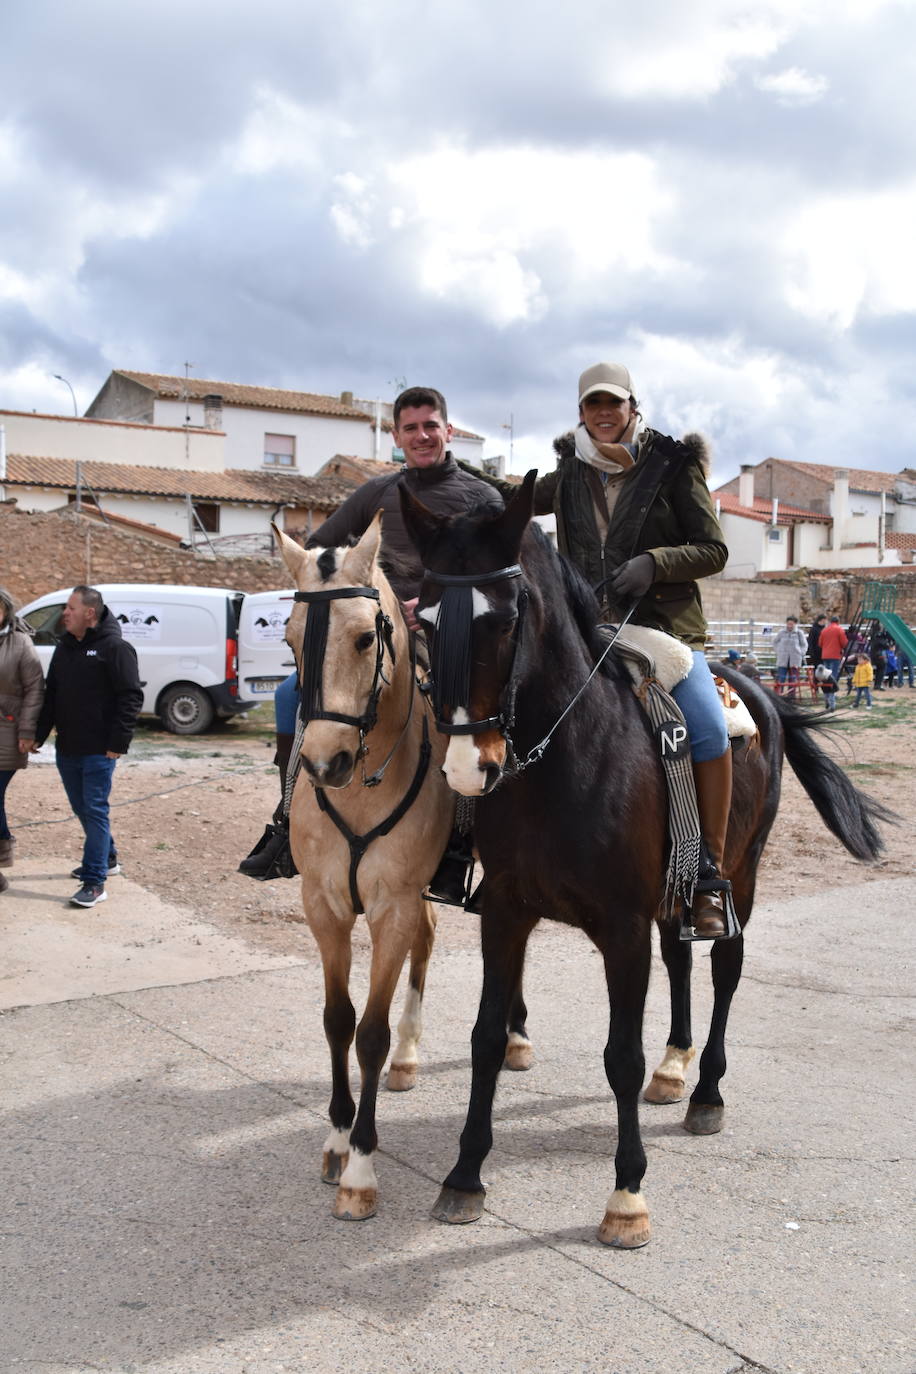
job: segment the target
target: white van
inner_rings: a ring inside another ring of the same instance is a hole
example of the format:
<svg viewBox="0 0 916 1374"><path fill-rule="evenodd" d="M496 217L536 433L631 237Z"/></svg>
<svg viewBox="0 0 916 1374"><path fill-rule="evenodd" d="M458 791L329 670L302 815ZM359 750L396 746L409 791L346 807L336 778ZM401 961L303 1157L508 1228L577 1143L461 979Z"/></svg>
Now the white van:
<svg viewBox="0 0 916 1374"><path fill-rule="evenodd" d="M286 627L294 602L294 592L290 590L246 594L242 605L239 619L238 642L239 695L251 702L271 699L276 688L296 668L293 652L285 642Z"/></svg>
<svg viewBox="0 0 916 1374"><path fill-rule="evenodd" d="M163 584L95 584L112 614L119 620L123 636L137 650L140 677L144 684L143 713L158 715L167 729L180 735L206 732L216 715L227 718L256 704L240 692L238 672L238 623L245 594L231 589ZM45 671L63 630L59 619L72 587L45 594L19 611L33 630L35 646ZM266 678L272 674L276 652L268 656Z"/></svg>

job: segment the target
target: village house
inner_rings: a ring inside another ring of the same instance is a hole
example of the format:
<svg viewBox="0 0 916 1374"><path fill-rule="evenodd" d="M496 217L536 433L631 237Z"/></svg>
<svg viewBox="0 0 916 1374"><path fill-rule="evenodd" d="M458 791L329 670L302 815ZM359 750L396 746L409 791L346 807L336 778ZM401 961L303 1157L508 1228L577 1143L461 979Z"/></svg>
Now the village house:
<svg viewBox="0 0 916 1374"><path fill-rule="evenodd" d="M742 579L796 569L829 570L873 568L877 571L912 564L916 553L916 472L909 470L894 474L769 458L757 465L743 464L739 476L712 492L730 554L724 577Z"/></svg>

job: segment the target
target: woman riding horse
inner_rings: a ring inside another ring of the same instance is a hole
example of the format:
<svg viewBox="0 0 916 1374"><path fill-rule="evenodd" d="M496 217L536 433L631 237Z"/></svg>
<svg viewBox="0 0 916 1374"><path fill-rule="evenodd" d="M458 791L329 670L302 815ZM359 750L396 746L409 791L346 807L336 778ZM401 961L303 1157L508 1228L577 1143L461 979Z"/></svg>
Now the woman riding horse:
<svg viewBox="0 0 916 1374"><path fill-rule="evenodd" d="M670 633L693 651L693 668L671 692L688 727L701 828L710 865L700 876L715 879L722 866L732 790L732 758L719 697L704 655L707 627L697 580L723 571L728 553L707 487L708 450L702 437L692 433L680 442L643 425L630 373L622 364L600 362L585 370L579 378L579 425L556 440L557 468L538 480L534 489L534 514L556 516L558 546L596 591L604 614L624 613L635 603L630 622ZM697 890L688 918L697 939L714 939L727 935L722 895L716 890ZM506 497L518 488L496 483Z"/></svg>

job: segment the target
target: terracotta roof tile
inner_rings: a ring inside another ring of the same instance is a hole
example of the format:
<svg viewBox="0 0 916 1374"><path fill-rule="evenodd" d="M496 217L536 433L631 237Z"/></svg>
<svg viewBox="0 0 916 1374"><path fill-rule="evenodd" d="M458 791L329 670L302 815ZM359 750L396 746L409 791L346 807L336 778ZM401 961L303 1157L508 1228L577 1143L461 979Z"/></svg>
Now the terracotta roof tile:
<svg viewBox="0 0 916 1374"><path fill-rule="evenodd" d="M117 369L111 374L131 380L153 391L160 397L167 399L182 399L187 396L198 401L211 394L221 396L224 404L253 408L325 415L371 423L374 417L355 406L342 403L339 397L213 380L154 374Z"/></svg>
<svg viewBox="0 0 916 1374"><path fill-rule="evenodd" d="M755 498L753 508L744 507L736 494L722 491L712 493L714 500L719 502L723 512L763 523L770 523L772 516L772 502L763 498ZM780 502L777 511L777 525L792 525L809 522L827 524L831 523L831 516L787 505Z"/></svg>
<svg viewBox="0 0 916 1374"><path fill-rule="evenodd" d="M101 498L106 494L120 494L182 497L189 494L196 500L248 503L271 506L287 502L323 511L334 511L358 484L344 475L303 476L287 473L266 473L242 470L207 472L91 461L82 463L83 479ZM76 490L76 461L67 459L28 457L12 454L8 456L6 486L27 485Z"/></svg>
<svg viewBox="0 0 916 1374"><path fill-rule="evenodd" d="M877 492L894 490L897 474L847 467L841 464L837 466L789 460L770 458L767 462L799 471L832 487L834 483L837 471L847 471L849 475L849 486L851 490Z"/></svg>

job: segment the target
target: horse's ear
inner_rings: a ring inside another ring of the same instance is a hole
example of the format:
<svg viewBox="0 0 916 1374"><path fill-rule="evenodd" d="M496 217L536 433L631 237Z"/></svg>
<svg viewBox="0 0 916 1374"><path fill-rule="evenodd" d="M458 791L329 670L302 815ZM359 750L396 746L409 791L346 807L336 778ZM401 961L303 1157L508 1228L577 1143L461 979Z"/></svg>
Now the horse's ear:
<svg viewBox="0 0 916 1374"><path fill-rule="evenodd" d="M501 518L502 528L514 541L516 548L520 547L523 534L532 516L534 503L534 489L538 474L536 468L527 473L520 487L510 500Z"/></svg>
<svg viewBox="0 0 916 1374"><path fill-rule="evenodd" d="M403 483L399 488L402 513L406 530L422 559L432 540L447 518L433 514Z"/></svg>
<svg viewBox="0 0 916 1374"><path fill-rule="evenodd" d="M354 585L373 585L373 571L381 540L381 531L382 513L378 511L357 544L346 553L341 570L351 579Z"/></svg>
<svg viewBox="0 0 916 1374"><path fill-rule="evenodd" d="M308 562L308 554L301 546L282 531L273 521L271 527L278 543L281 555L285 564L293 579L297 584L300 572Z"/></svg>

